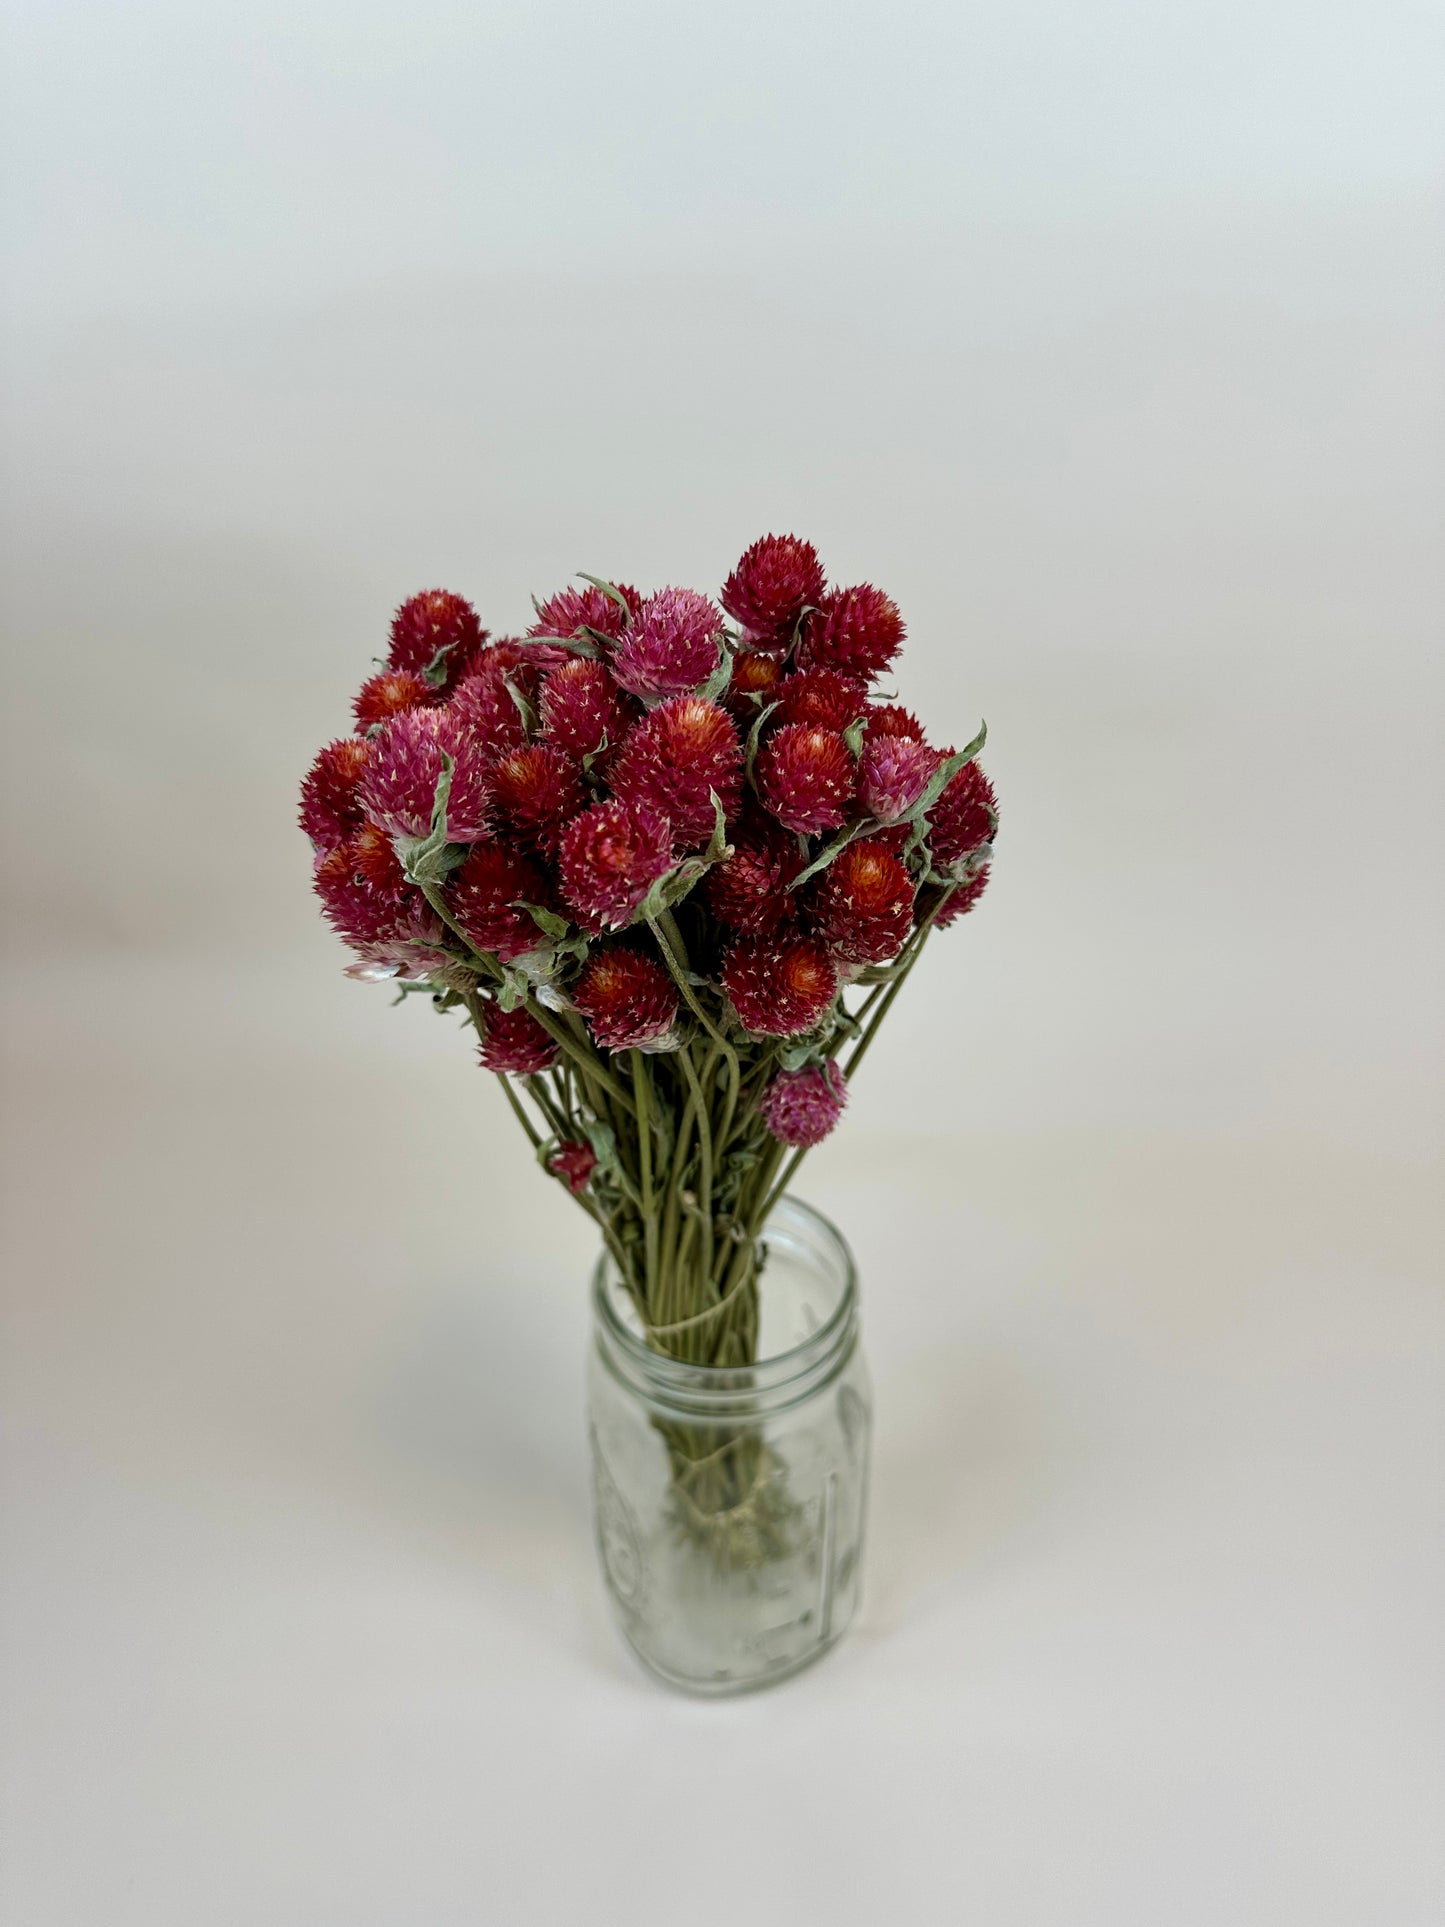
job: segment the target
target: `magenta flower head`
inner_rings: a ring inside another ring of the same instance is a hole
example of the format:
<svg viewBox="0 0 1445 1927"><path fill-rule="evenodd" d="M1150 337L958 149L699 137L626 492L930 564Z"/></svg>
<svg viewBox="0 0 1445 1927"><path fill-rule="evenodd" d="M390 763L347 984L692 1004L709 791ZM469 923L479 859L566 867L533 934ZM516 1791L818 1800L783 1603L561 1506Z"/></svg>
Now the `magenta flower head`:
<svg viewBox="0 0 1445 1927"><path fill-rule="evenodd" d="M970 762L957 771L946 786L929 813L929 842L935 864L942 866L954 865L994 837L998 823L997 799L990 781L976 762Z"/></svg>
<svg viewBox="0 0 1445 1927"><path fill-rule="evenodd" d="M746 648L734 652L729 684L723 700L730 712L743 720L744 726L750 728L760 709L775 700L784 674L784 665L779 659L756 649Z"/></svg>
<svg viewBox="0 0 1445 1927"><path fill-rule="evenodd" d="M990 866L985 865L970 878L954 890L935 919L935 928L946 928L974 908L986 889L990 873Z"/></svg>
<svg viewBox="0 0 1445 1927"><path fill-rule="evenodd" d="M525 698L528 684L536 675L530 663L512 667L500 650L485 650L472 672L459 683L449 705L452 716L469 731L486 760L492 760L526 744L528 734L521 706L512 693L514 685Z"/></svg>
<svg viewBox="0 0 1445 1927"><path fill-rule="evenodd" d="M587 1188L597 1161L596 1155L588 1144L576 1141L567 1141L560 1144L548 1157L548 1169L565 1182L574 1195L579 1194Z"/></svg>
<svg viewBox="0 0 1445 1927"><path fill-rule="evenodd" d="M761 815L734 838L731 855L711 869L703 886L704 897L715 918L730 930L753 935L771 935L799 918L799 899L790 886L804 865L795 838Z"/></svg>
<svg viewBox="0 0 1445 1927"><path fill-rule="evenodd" d="M707 679L717 666L722 617L709 598L689 590L664 589L646 600L634 621L625 629L613 652L612 665L616 680L630 692L650 702L692 690Z"/></svg>
<svg viewBox="0 0 1445 1927"><path fill-rule="evenodd" d="M394 670L411 672L435 688L449 687L462 674L485 639L474 607L461 596L441 590L428 590L410 598L397 609L391 627L388 666Z"/></svg>
<svg viewBox="0 0 1445 1927"><path fill-rule="evenodd" d="M575 657L548 672L540 691L540 713L544 738L578 763L588 755L605 763L641 713L637 704L621 692L605 665L599 661Z"/></svg>
<svg viewBox="0 0 1445 1927"><path fill-rule="evenodd" d="M865 736L868 741L880 736L908 737L920 741L926 740L923 726L912 712L898 704L870 704L865 713Z"/></svg>
<svg viewBox="0 0 1445 1927"><path fill-rule="evenodd" d="M537 620L528 631L529 635L571 638L586 630L614 639L619 638L644 600L635 589L623 584L614 585L629 607L625 610L603 589L591 583L580 589L566 588L537 606Z"/></svg>
<svg viewBox="0 0 1445 1927"><path fill-rule="evenodd" d="M395 716L377 741L360 790L367 813L391 835L401 838L421 838L430 833L436 789L443 770L443 753L451 757L453 765L446 815L446 833L450 842L471 843L488 828L489 795L484 762L477 741L449 708L412 709Z"/></svg>
<svg viewBox="0 0 1445 1927"><path fill-rule="evenodd" d="M535 744L511 751L492 766L490 776L494 805L499 818L525 848L550 857L554 855L565 824L583 808L587 797L576 763L550 744Z"/></svg>
<svg viewBox="0 0 1445 1927"><path fill-rule="evenodd" d="M825 1066L809 1066L793 1071L780 1071L775 1075L759 1103L759 1112L772 1135L784 1144L800 1149L815 1146L835 1128L847 1101L846 1082L835 1060L830 1059Z"/></svg>
<svg viewBox="0 0 1445 1927"><path fill-rule="evenodd" d="M648 807L614 799L582 811L566 825L561 835L557 863L563 900L585 928L595 931L627 924L654 882L672 866L672 829L667 820Z"/></svg>
<svg viewBox="0 0 1445 1927"><path fill-rule="evenodd" d="M654 956L628 942L602 946L593 952L572 992L577 1009L585 1016L595 1041L611 1050L632 1048L655 1049L669 1041L678 1013L678 993L665 968Z"/></svg>
<svg viewBox="0 0 1445 1927"><path fill-rule="evenodd" d="M393 855L394 872L377 881L378 872L361 837L328 852L317 867L313 883L326 917L339 936L358 949L390 943L428 945L438 943L443 935L442 926L419 889L407 884Z"/></svg>
<svg viewBox="0 0 1445 1927"><path fill-rule="evenodd" d="M546 907L550 887L537 867L524 856L504 843L487 840L476 843L449 881L448 891L452 916L467 940L477 951L494 954L505 964L542 947L546 940L532 916L519 905L530 904Z"/></svg>
<svg viewBox="0 0 1445 1927"><path fill-rule="evenodd" d="M854 965L883 963L897 955L913 928L915 885L904 863L879 840L861 839L848 845L811 885L810 919L814 928L837 958Z"/></svg>
<svg viewBox="0 0 1445 1927"><path fill-rule="evenodd" d="M788 830L812 835L843 823L855 792L857 766L841 733L800 723L784 727L769 738L756 760L755 777L763 804Z"/></svg>
<svg viewBox="0 0 1445 1927"><path fill-rule="evenodd" d="M714 833L717 817L712 797L715 792L728 820L736 814L741 801L742 751L734 721L718 705L696 696L679 696L660 705L633 728L624 741L608 777L616 795L669 818L678 848L705 845Z"/></svg>
<svg viewBox="0 0 1445 1927"><path fill-rule="evenodd" d="M868 685L892 664L903 644L906 632L896 602L869 583L824 595L816 611L805 620L797 657L802 668L832 668Z"/></svg>
<svg viewBox="0 0 1445 1927"><path fill-rule="evenodd" d="M558 1054L558 1046L534 1016L520 1005L510 1011L503 1011L499 1004L491 1003L486 1007L479 1053L481 1065L494 1072L521 1076L538 1074L551 1066Z"/></svg>
<svg viewBox="0 0 1445 1927"><path fill-rule="evenodd" d="M405 710L427 704L435 700L437 692L410 671L383 670L365 682L354 701L353 710L359 732L364 734Z"/></svg>
<svg viewBox="0 0 1445 1927"><path fill-rule="evenodd" d="M322 748L302 782L299 821L319 856L348 841L362 826L364 814L360 796L361 783L374 752L369 742L345 737Z"/></svg>
<svg viewBox="0 0 1445 1927"><path fill-rule="evenodd" d="M743 1028L755 1034L777 1036L797 1035L812 1028L831 1004L838 988L835 968L821 940L785 932L770 938L743 938L727 952L722 969L722 985Z"/></svg>
<svg viewBox="0 0 1445 1927"><path fill-rule="evenodd" d="M940 763L939 753L914 738L879 735L865 741L859 767L858 793L864 809L881 824L891 825L902 821L919 801Z"/></svg>
<svg viewBox="0 0 1445 1927"><path fill-rule="evenodd" d="M754 647L785 652L791 644L793 629L806 606L818 604L824 593L824 572L813 544L796 537L768 535L753 543L743 555L721 592L722 607L733 617Z"/></svg>
<svg viewBox="0 0 1445 1927"><path fill-rule="evenodd" d="M771 721L779 726L799 724L842 732L865 715L868 706L866 691L861 683L834 670L817 669L788 675L776 691L777 708Z"/></svg>

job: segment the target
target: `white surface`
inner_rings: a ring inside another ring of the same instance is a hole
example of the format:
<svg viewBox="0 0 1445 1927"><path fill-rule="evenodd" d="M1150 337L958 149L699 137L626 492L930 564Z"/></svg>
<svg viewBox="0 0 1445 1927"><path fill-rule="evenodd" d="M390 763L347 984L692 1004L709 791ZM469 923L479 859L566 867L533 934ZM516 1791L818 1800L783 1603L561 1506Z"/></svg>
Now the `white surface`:
<svg viewBox="0 0 1445 1927"><path fill-rule="evenodd" d="M741 11L423 9L20 8L9 416L9 925L0 1912L6 1927L471 1927L472 1922L1037 1927L1436 1927L1445 1913L1442 1753L1439 626L1438 20L1409 8L914 9ZM471 593L500 628L577 566L708 585L769 525L812 534L837 576L880 579L911 620L902 693L944 740L987 716L1004 813L998 874L982 910L932 952L804 1187L856 1244L878 1400L870 1583L862 1626L822 1667L768 1696L717 1706L672 1699L632 1668L607 1625L588 1534L581 1406L586 1228L529 1163L503 1105L446 1026L350 983L309 905L293 788L405 593L436 580Z"/></svg>

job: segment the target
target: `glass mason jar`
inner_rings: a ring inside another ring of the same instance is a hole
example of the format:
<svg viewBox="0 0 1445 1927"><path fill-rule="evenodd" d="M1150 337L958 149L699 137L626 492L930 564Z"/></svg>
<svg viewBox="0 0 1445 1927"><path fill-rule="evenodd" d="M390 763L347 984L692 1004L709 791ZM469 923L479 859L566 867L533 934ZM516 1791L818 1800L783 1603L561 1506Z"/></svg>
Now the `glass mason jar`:
<svg viewBox="0 0 1445 1927"><path fill-rule="evenodd" d="M851 1255L839 1232L809 1205L785 1196L764 1228L760 1274L761 1322L756 1365L727 1369L681 1362L651 1348L611 1261L604 1256L595 1275L588 1393L596 1533L602 1572L622 1632L641 1660L663 1680L699 1694L731 1694L782 1680L824 1653L846 1629L858 1604L870 1437L871 1389L858 1338L857 1279Z"/></svg>

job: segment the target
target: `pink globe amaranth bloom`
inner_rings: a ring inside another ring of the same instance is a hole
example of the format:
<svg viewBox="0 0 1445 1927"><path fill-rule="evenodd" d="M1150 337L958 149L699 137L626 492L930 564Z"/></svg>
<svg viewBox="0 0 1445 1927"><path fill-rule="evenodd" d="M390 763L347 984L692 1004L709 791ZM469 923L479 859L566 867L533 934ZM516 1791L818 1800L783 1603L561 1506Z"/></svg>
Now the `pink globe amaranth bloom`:
<svg viewBox="0 0 1445 1927"><path fill-rule="evenodd" d="M718 640L723 626L721 614L708 598L692 591L666 588L646 600L634 621L625 628L612 654L612 668L617 681L630 692L650 702L690 691L708 679L718 664Z"/></svg>
<svg viewBox="0 0 1445 1927"><path fill-rule="evenodd" d="M527 731L522 711L512 692L512 684L530 701L529 683L535 682L535 667L529 664L517 666L509 665L498 650L485 650L475 668L458 685L448 706L453 717L470 732L485 759L490 761L526 745Z"/></svg>
<svg viewBox="0 0 1445 1927"><path fill-rule="evenodd" d="M786 726L767 739L755 763L755 782L764 806L787 828L801 834L815 834L840 825L846 818L855 793L857 771L854 759L841 733L800 723Z"/></svg>
<svg viewBox="0 0 1445 1927"><path fill-rule="evenodd" d="M574 1141L564 1141L548 1157L548 1169L564 1181L575 1196L587 1188L597 1161L595 1154L589 1145Z"/></svg>
<svg viewBox="0 0 1445 1927"><path fill-rule="evenodd" d="M858 794L865 811L884 826L901 822L917 804L942 760L937 751L916 739L884 735L865 740L859 766Z"/></svg>
<svg viewBox="0 0 1445 1927"><path fill-rule="evenodd" d="M809 919L834 956L849 964L880 964L896 956L913 928L915 884L900 858L875 839L862 839L848 845L810 885Z"/></svg>
<svg viewBox="0 0 1445 1927"><path fill-rule="evenodd" d="M550 857L554 856L565 824L585 806L587 793L576 764L558 749L548 744L534 744L511 751L492 766L490 777L495 810L503 826L514 834L523 847Z"/></svg>
<svg viewBox="0 0 1445 1927"><path fill-rule="evenodd" d="M510 1011L504 1011L499 1004L491 1003L485 1009L479 1055L481 1065L494 1072L513 1075L535 1075L549 1068L558 1055L558 1045L533 1015L520 1005Z"/></svg>
<svg viewBox="0 0 1445 1927"><path fill-rule="evenodd" d="M866 691L861 683L834 670L816 669L794 673L786 677L775 692L778 706L770 720L770 725L783 726L796 724L842 732L864 716L868 706Z"/></svg>
<svg viewBox="0 0 1445 1927"><path fill-rule="evenodd" d="M794 1071L780 1071L775 1075L759 1103L759 1113L772 1135L784 1144L800 1149L814 1146L828 1136L837 1123L847 1102L846 1082L835 1060L830 1059L825 1066L807 1066Z"/></svg>
<svg viewBox="0 0 1445 1927"><path fill-rule="evenodd" d="M925 730L914 714L898 704L870 704L865 714L865 741L882 736L905 737L920 741L925 741Z"/></svg>
<svg viewBox="0 0 1445 1927"><path fill-rule="evenodd" d="M452 915L459 929L477 951L495 954L505 964L542 947L547 941L532 916L518 905L526 903L547 907L550 887L540 870L523 855L502 843L487 840L476 843L449 881L448 894Z"/></svg>
<svg viewBox="0 0 1445 1927"><path fill-rule="evenodd" d="M406 710L428 704L436 700L437 692L409 671L382 670L364 684L353 702L353 711L359 732L364 734L374 727L384 724L393 716Z"/></svg>
<svg viewBox="0 0 1445 1927"><path fill-rule="evenodd" d="M330 743L317 754L301 785L299 822L319 856L344 844L359 830L365 817L359 790L373 754L372 744L350 737Z"/></svg>
<svg viewBox="0 0 1445 1927"><path fill-rule="evenodd" d="M756 647L786 652L791 643L793 630L806 605L815 605L823 598L825 577L815 546L793 535L779 536L769 534L750 545L723 587L721 603Z"/></svg>
<svg viewBox="0 0 1445 1927"><path fill-rule="evenodd" d="M585 629L613 639L619 638L642 604L642 596L627 584L614 584L629 605L627 613L602 589L589 584L581 588L566 588L538 605L537 619L528 633L535 636L573 637Z"/></svg>
<svg viewBox="0 0 1445 1927"><path fill-rule="evenodd" d="M407 710L393 718L375 743L373 755L362 782L361 797L368 815L395 837L417 839L430 833L437 784L442 774L444 752L454 760L446 816L447 840L466 844L484 833L489 823L489 793L484 760L475 737L448 707Z"/></svg>
<svg viewBox="0 0 1445 1927"><path fill-rule="evenodd" d="M798 650L800 668L832 668L869 685L891 665L902 647L906 632L896 602L872 585L867 583L824 595L815 612L805 619Z"/></svg>
<svg viewBox="0 0 1445 1927"><path fill-rule="evenodd" d="M678 994L672 979L657 958L627 943L603 946L592 953L572 990L573 1002L586 1019L595 1041L609 1049L645 1048L667 1037L677 1020Z"/></svg>
<svg viewBox="0 0 1445 1927"><path fill-rule="evenodd" d="M649 808L615 798L583 811L563 827L557 861L562 899L585 928L595 931L627 924L652 885L672 865L672 831L668 820Z"/></svg>
<svg viewBox="0 0 1445 1927"><path fill-rule="evenodd" d="M405 882L398 863L394 878L378 884L363 849L353 842L335 847L323 857L315 873L314 886L327 919L340 936L358 950L386 944L433 945L441 940L444 929L420 891Z"/></svg>
<svg viewBox="0 0 1445 1927"><path fill-rule="evenodd" d="M677 849L705 846L713 835L717 818L712 796L716 792L727 820L736 815L741 802L742 750L734 722L720 706L696 696L679 696L660 705L629 731L607 777L616 796L650 809L670 820Z"/></svg>
<svg viewBox="0 0 1445 1927"><path fill-rule="evenodd" d="M474 607L461 596L442 590L427 590L410 598L397 609L391 625L388 667L420 676L434 687L448 687L457 680L486 640Z"/></svg>
<svg viewBox="0 0 1445 1927"><path fill-rule="evenodd" d="M990 866L984 865L970 879L956 888L935 919L935 928L946 928L974 908L986 889L990 873ZM925 914L920 901L920 913Z"/></svg>
<svg viewBox="0 0 1445 1927"><path fill-rule="evenodd" d="M725 954L722 970L722 986L743 1028L757 1035L793 1036L812 1029L832 1003L837 991L837 973L826 949L820 939L785 933L770 937L741 939Z"/></svg>
<svg viewBox="0 0 1445 1927"><path fill-rule="evenodd" d="M799 919L799 898L790 886L804 865L795 838L760 814L734 838L731 855L710 870L702 889L712 915L729 930L755 935L770 935Z"/></svg>
<svg viewBox="0 0 1445 1927"><path fill-rule="evenodd" d="M945 787L929 813L929 846L935 864L940 867L954 865L994 837L998 823L997 797L989 780L976 762L970 762L957 771Z"/></svg>
<svg viewBox="0 0 1445 1927"><path fill-rule="evenodd" d="M641 713L638 703L623 694L603 662L575 657L548 672L541 686L539 705L543 737L579 764L585 756L592 756L600 768L606 766Z"/></svg>

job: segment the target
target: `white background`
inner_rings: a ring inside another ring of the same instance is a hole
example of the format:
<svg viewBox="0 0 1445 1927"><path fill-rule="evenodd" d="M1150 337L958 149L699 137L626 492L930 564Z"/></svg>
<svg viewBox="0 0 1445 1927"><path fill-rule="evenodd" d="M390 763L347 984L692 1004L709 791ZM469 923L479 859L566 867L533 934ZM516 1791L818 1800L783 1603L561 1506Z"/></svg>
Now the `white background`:
<svg viewBox="0 0 1445 1927"><path fill-rule="evenodd" d="M545 5L107 5L12 5L6 47L8 1161L0 1911L7 1927L881 1922L1073 1927L1436 1927L1445 1912L1441 1817L1440 996L1441 13L1409 4ZM576 569L710 588L766 528L810 535L837 581L879 580L910 620L900 687L942 741L987 722L1004 829L986 903L932 950L804 1188L857 1247L878 1396L870 1589L861 1628L823 1667L769 1696L718 1706L668 1697L627 1662L608 1627L588 1537L581 1404L587 1228L535 1169L460 1035L353 983L312 909L293 792L409 592L436 582L471 595L499 631Z"/></svg>

